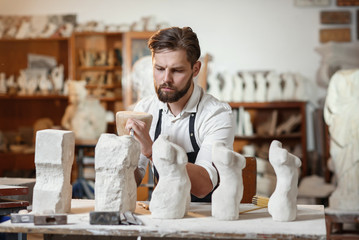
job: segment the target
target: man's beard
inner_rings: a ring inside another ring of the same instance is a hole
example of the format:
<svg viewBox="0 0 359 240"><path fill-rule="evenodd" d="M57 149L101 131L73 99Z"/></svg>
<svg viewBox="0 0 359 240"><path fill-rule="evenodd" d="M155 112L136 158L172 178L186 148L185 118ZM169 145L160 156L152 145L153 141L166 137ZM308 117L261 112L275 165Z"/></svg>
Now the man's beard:
<svg viewBox="0 0 359 240"><path fill-rule="evenodd" d="M183 89L179 90L170 83L166 83L162 84L158 87L157 88L157 95L160 101L164 102L165 103L171 103L176 102L184 96L188 91L191 86L192 82L193 75L192 73L189 79L188 79L186 84ZM171 93L162 91L161 90L162 88L169 88L175 91Z"/></svg>

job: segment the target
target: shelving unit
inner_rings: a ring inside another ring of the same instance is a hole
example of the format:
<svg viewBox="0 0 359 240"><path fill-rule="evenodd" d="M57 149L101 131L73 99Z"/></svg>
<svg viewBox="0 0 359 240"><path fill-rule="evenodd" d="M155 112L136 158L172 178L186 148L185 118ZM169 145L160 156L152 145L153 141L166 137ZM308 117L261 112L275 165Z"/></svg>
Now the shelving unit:
<svg viewBox="0 0 359 240"><path fill-rule="evenodd" d="M240 153L245 145L254 144L258 146L265 144L269 145L274 140L282 141L283 147L289 148L293 148L294 146L299 144L301 148L301 156L300 156L302 163L302 176L307 176L307 150L306 127L306 102L299 101L297 102L260 102L256 103L238 102L230 102L229 105L234 109L243 108L250 113L252 126L253 124L254 134L250 136L236 136L234 143L234 150ZM273 111L278 111L276 126L286 121L294 114L300 114L301 120L299 127L288 133L282 134L276 134L270 135L258 134L256 130L263 122L267 121L270 117Z"/></svg>

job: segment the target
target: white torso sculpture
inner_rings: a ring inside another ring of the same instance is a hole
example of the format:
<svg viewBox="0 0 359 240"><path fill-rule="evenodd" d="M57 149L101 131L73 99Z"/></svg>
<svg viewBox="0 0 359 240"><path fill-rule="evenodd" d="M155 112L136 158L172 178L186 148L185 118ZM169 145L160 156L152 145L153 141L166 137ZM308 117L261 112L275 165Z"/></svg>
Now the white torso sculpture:
<svg viewBox="0 0 359 240"><path fill-rule="evenodd" d="M283 76L284 85L283 92L283 100L294 100L295 98L295 81L293 75L294 74L288 73L284 73Z"/></svg>
<svg viewBox="0 0 359 240"><path fill-rule="evenodd" d="M72 164L74 159L75 139L73 132L69 131L47 129L45 130L38 131L36 135L35 161L36 171L36 182L33 193L33 205L32 212L36 214L42 214L49 213L53 214L58 213L69 213L71 208L72 188L70 182Z"/></svg>
<svg viewBox="0 0 359 240"><path fill-rule="evenodd" d="M255 98L255 85L253 76L249 73L245 72L243 74L244 83L245 87L244 88L244 92L243 101L246 102L252 102L256 101Z"/></svg>
<svg viewBox="0 0 359 240"><path fill-rule="evenodd" d="M267 99L267 82L265 78L263 73L259 72L255 74L255 78L256 86L257 86L255 92L255 100L258 102L265 102Z"/></svg>
<svg viewBox="0 0 359 240"><path fill-rule="evenodd" d="M270 144L269 155L269 160L275 171L277 180L276 187L274 192L271 196L268 203L268 211L272 217L274 221L292 221L296 219L297 209L298 180L299 174L298 169L301 165L300 159L287 151L287 150L282 148L282 145L279 141L275 140Z"/></svg>
<svg viewBox="0 0 359 240"><path fill-rule="evenodd" d="M243 80L238 74L234 74L233 79L234 88L233 89L233 101L236 102L242 102L243 100Z"/></svg>
<svg viewBox="0 0 359 240"><path fill-rule="evenodd" d="M0 94L6 94L7 90L6 81L6 77L5 73L0 73Z"/></svg>
<svg viewBox="0 0 359 240"><path fill-rule="evenodd" d="M282 95L281 80L278 74L274 72L270 72L266 77L269 84L269 86L267 90L267 100L270 101L278 101L282 100Z"/></svg>
<svg viewBox="0 0 359 240"><path fill-rule="evenodd" d="M98 139L102 133L106 132L106 112L102 105L100 104L98 99L87 97L87 92L85 88L86 82L84 81L75 81L73 80L68 82L69 100L69 104L66 109L63 117L61 122L62 126L66 129L72 130L74 132L77 139Z"/></svg>
<svg viewBox="0 0 359 240"><path fill-rule="evenodd" d="M329 126L330 138L330 152L337 181L337 188L332 194L329 199L329 207L344 210L359 210L359 121L359 114L358 110L359 100L359 70L342 70L334 74L329 84L324 110L325 123Z"/></svg>
<svg viewBox="0 0 359 240"><path fill-rule="evenodd" d="M188 159L185 151L179 146L169 141L168 136L160 135L154 143L152 147L153 151L153 162L159 174L159 181L152 195L149 208L154 218L169 219L173 219L182 218L186 213L189 207L190 201L190 194L191 184L187 173L186 166Z"/></svg>
<svg viewBox="0 0 359 240"><path fill-rule="evenodd" d="M224 85L222 91L222 99L220 100L228 102L232 101L233 97L234 84L233 81L233 75L227 72L226 71L223 75L224 80Z"/></svg>
<svg viewBox="0 0 359 240"><path fill-rule="evenodd" d="M227 148L224 144L219 142L214 144L212 148L212 158L215 165L219 173L220 179L220 183L216 190L213 192L212 199L212 216L218 219L223 220L234 220L238 219L239 215L240 202L241 202L243 195L243 188L242 169L245 167L246 163L245 157L240 154L233 151Z"/></svg>
<svg viewBox="0 0 359 240"><path fill-rule="evenodd" d="M140 144L133 137L128 135L118 136L114 134L102 134L95 148L95 168L96 172L95 193L95 211L118 211L123 212L130 211L134 212L136 207L137 193L137 187L134 175L134 172L138 164L140 153Z"/></svg>

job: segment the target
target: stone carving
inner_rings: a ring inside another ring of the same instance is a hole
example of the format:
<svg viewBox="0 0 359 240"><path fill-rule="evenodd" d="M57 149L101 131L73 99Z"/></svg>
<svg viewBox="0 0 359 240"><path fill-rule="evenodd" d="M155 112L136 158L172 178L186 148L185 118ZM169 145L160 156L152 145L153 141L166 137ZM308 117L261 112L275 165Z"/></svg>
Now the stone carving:
<svg viewBox="0 0 359 240"><path fill-rule="evenodd" d="M324 116L326 124L329 126L330 138L330 153L334 167L337 184L336 190L332 194L329 199L329 207L337 209L359 211L359 157L359 116L358 112L359 98L359 69L353 70L342 70L335 73L330 81L324 109Z"/></svg>
<svg viewBox="0 0 359 240"><path fill-rule="evenodd" d="M73 80L68 82L69 104L66 109L63 117L61 122L62 126L66 129L72 130L74 132L77 139L98 139L102 133L106 132L106 112L102 105L100 104L98 99L87 97L87 92L85 88L86 82L84 81L75 81Z"/></svg>
<svg viewBox="0 0 359 240"><path fill-rule="evenodd" d="M60 130L47 129L45 130L38 131L36 135L35 160L36 172L36 182L33 193L33 205L32 212L36 214L53 213L69 213L71 208L72 188L70 181L72 164L74 159L75 139L73 132Z"/></svg>
<svg viewBox="0 0 359 240"><path fill-rule="evenodd" d="M298 183L299 173L298 169L301 165L300 159L287 151L287 150L282 148L281 142L274 140L271 144L269 150L269 160L276 174L277 181L275 190L271 196L268 203L268 211L272 217L274 221L292 221L296 219L297 209L297 205Z"/></svg>
<svg viewBox="0 0 359 240"><path fill-rule="evenodd" d="M159 174L159 181L153 193L149 208L154 218L169 219L173 219L182 218L186 213L189 207L191 183L186 170L186 165L188 161L186 153L181 147L169 141L168 136L160 135L154 143L152 147L153 151L153 162Z"/></svg>
<svg viewBox="0 0 359 240"><path fill-rule="evenodd" d="M140 144L133 137L126 135L122 136L118 136L114 134L102 134L98 141L95 150L95 168L96 172L95 193L95 211L118 211L123 212L130 211L134 212L136 207L137 193L137 186L134 175L134 172L138 164L140 153Z"/></svg>
<svg viewBox="0 0 359 240"><path fill-rule="evenodd" d="M278 101L282 100L282 93L281 84L281 80L278 74L274 72L270 72L266 77L269 84L269 86L267 90L267 100L270 101Z"/></svg>
<svg viewBox="0 0 359 240"><path fill-rule="evenodd" d="M243 195L243 188L242 170L246 164L246 159L240 154L228 149L222 142L218 142L213 145L212 150L212 159L219 173L220 179L220 183L216 190L213 192L212 199L212 216L218 219L223 220L234 220L238 219L239 215L240 202L241 202Z"/></svg>

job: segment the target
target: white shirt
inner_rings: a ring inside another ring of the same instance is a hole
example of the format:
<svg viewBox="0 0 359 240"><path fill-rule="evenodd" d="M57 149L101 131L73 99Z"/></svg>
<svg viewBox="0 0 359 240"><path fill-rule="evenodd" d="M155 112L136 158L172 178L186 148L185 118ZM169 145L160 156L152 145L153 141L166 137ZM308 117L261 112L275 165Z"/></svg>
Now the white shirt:
<svg viewBox="0 0 359 240"><path fill-rule="evenodd" d="M168 135L170 141L182 147L187 153L194 151L191 143L189 131L189 121L190 113L196 112L195 123L195 139L200 149L196 159L195 164L200 166L206 169L215 188L218 182L217 172L212 163L212 145L216 142L223 142L228 148L233 149L234 133L234 126L231 107L226 103L221 102L209 94L204 93L202 88L195 84L193 92L190 98L181 113L174 117L166 103L159 101L157 95L153 95L140 100L133 111L152 113L153 118L150 130L150 135L153 141L158 118L159 109L163 109L162 116L161 134ZM149 161L145 156L141 154L139 167L143 178Z"/></svg>

